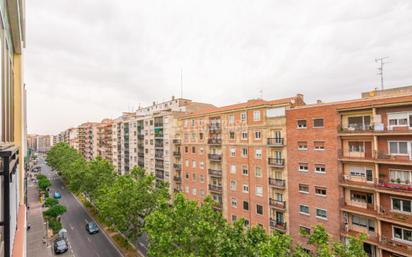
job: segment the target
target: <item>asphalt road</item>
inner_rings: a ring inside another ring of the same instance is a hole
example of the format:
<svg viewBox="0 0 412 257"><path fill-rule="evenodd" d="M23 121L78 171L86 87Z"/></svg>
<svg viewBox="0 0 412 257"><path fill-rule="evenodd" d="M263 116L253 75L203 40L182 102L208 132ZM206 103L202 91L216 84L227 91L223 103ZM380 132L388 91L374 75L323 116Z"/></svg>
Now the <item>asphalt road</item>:
<svg viewBox="0 0 412 257"><path fill-rule="evenodd" d="M43 160L39 158L38 164L41 166L42 172L44 175L48 176L52 184L50 191L51 195L56 191L61 192L62 198L60 201L67 209L66 213L62 215L62 222L63 226L68 232L68 239L74 253L75 257L120 257L122 256L107 237L102 232L92 235L90 235L86 232L85 227L87 221L93 221L82 206L76 199L64 186L62 182L55 172L52 172L50 168L45 164Z"/></svg>

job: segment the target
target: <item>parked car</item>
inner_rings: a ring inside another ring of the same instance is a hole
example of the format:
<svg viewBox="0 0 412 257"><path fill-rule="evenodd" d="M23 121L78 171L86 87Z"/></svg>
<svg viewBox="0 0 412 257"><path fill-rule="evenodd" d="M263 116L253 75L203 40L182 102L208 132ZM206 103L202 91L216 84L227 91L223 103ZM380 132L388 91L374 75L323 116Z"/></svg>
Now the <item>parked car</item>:
<svg viewBox="0 0 412 257"><path fill-rule="evenodd" d="M68 245L65 239L61 238L59 238L55 240L53 245L55 254L61 254L65 253L68 249Z"/></svg>
<svg viewBox="0 0 412 257"><path fill-rule="evenodd" d="M86 231L90 234L95 234L99 232L99 228L98 227L95 223L91 222L88 222L86 225Z"/></svg>
<svg viewBox="0 0 412 257"><path fill-rule="evenodd" d="M32 171L32 172L36 173L41 171L41 167L37 166L33 168Z"/></svg>
<svg viewBox="0 0 412 257"><path fill-rule="evenodd" d="M55 193L54 191L53 197L56 199L60 199L61 198L61 194L60 193L56 191Z"/></svg>

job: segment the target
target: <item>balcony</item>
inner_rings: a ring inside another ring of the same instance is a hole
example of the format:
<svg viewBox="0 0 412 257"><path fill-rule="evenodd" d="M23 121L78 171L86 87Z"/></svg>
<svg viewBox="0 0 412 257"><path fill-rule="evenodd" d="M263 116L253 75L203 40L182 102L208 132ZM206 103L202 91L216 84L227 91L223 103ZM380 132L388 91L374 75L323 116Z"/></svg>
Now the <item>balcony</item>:
<svg viewBox="0 0 412 257"><path fill-rule="evenodd" d="M181 171L181 164L175 164L177 163L173 164L173 168L174 167L176 171Z"/></svg>
<svg viewBox="0 0 412 257"><path fill-rule="evenodd" d="M399 254L400 256L404 256L404 255L408 256L412 256L412 246L404 243L393 240L390 238L383 235L382 234L382 238L379 242L380 249L381 248Z"/></svg>
<svg viewBox="0 0 412 257"><path fill-rule="evenodd" d="M380 188L384 189L395 190L401 192L412 193L412 185L410 181L408 182L410 183L401 183L403 182L399 180L397 181L386 181L382 179L380 179L377 184L377 187Z"/></svg>
<svg viewBox="0 0 412 257"><path fill-rule="evenodd" d="M380 218L389 222L398 222L402 223L407 224L407 225L412 224L412 215L404 213L393 211L392 211L390 206L389 206L386 208L382 206L380 206L380 212L379 214Z"/></svg>
<svg viewBox="0 0 412 257"><path fill-rule="evenodd" d="M216 176L221 177L222 175L222 170L210 169L208 169L208 174L212 176Z"/></svg>
<svg viewBox="0 0 412 257"><path fill-rule="evenodd" d="M212 138L208 139L208 144L211 145L221 145L222 143L222 139L216 138Z"/></svg>
<svg viewBox="0 0 412 257"><path fill-rule="evenodd" d="M155 122L154 125L154 127L163 127L163 122Z"/></svg>
<svg viewBox="0 0 412 257"><path fill-rule="evenodd" d="M278 179L272 178L269 177L269 184L270 186L282 189L285 189L286 185L286 181L282 179Z"/></svg>
<svg viewBox="0 0 412 257"><path fill-rule="evenodd" d="M275 219L270 218L270 227L273 229L279 230L279 231L284 233L285 232L287 231L287 223L285 222L276 221Z"/></svg>
<svg viewBox="0 0 412 257"><path fill-rule="evenodd" d="M138 134L138 138L139 140L143 140L144 139L144 135L142 134Z"/></svg>
<svg viewBox="0 0 412 257"><path fill-rule="evenodd" d="M405 156L398 156L392 155L386 152L382 151L377 151L375 154L375 158L377 162L387 164L391 164L408 165L412 165L412 161L409 155Z"/></svg>
<svg viewBox="0 0 412 257"><path fill-rule="evenodd" d="M347 150L339 149L338 152L338 159L342 161L349 160L363 162L371 162L374 160L372 152L350 152Z"/></svg>
<svg viewBox="0 0 412 257"><path fill-rule="evenodd" d="M274 208L284 210L286 209L286 201L279 201L272 198L269 198L269 205Z"/></svg>
<svg viewBox="0 0 412 257"><path fill-rule="evenodd" d="M221 132L221 128L220 124L213 124L209 125L209 131L212 133L219 133Z"/></svg>
<svg viewBox="0 0 412 257"><path fill-rule="evenodd" d="M181 156L181 152L179 151L174 151L173 154L175 157L180 158Z"/></svg>
<svg viewBox="0 0 412 257"><path fill-rule="evenodd" d="M267 138L267 145L270 146L276 147L280 147L284 146L284 138Z"/></svg>
<svg viewBox="0 0 412 257"><path fill-rule="evenodd" d="M155 153L155 159L163 159L164 157L164 155L162 154Z"/></svg>
<svg viewBox="0 0 412 257"><path fill-rule="evenodd" d="M275 158L269 157L268 160L268 165L280 168L283 168L285 165L285 159L279 158Z"/></svg>
<svg viewBox="0 0 412 257"><path fill-rule="evenodd" d="M173 144L175 144L180 145L181 143L181 139L173 139Z"/></svg>
<svg viewBox="0 0 412 257"><path fill-rule="evenodd" d="M142 160L138 160L138 166L140 167L144 167L144 161Z"/></svg>
<svg viewBox="0 0 412 257"><path fill-rule="evenodd" d="M159 171L157 169L155 175L157 179L162 179L163 180L164 179L164 175L163 171Z"/></svg>
<svg viewBox="0 0 412 257"><path fill-rule="evenodd" d="M350 126L345 126L347 127L342 126L338 126L338 133L347 134L367 133L372 133L374 130L373 125L369 124L350 124Z"/></svg>
<svg viewBox="0 0 412 257"><path fill-rule="evenodd" d="M177 183L181 183L182 179L180 176L176 176L172 179Z"/></svg>
<svg viewBox="0 0 412 257"><path fill-rule="evenodd" d="M139 152L138 155L138 157L144 157L144 153L143 152Z"/></svg>
<svg viewBox="0 0 412 257"><path fill-rule="evenodd" d="M222 161L222 155L220 154L208 154L208 156L209 160L214 161Z"/></svg>
<svg viewBox="0 0 412 257"><path fill-rule="evenodd" d="M222 186L218 185L209 184L209 190L215 192L221 193L223 190Z"/></svg>

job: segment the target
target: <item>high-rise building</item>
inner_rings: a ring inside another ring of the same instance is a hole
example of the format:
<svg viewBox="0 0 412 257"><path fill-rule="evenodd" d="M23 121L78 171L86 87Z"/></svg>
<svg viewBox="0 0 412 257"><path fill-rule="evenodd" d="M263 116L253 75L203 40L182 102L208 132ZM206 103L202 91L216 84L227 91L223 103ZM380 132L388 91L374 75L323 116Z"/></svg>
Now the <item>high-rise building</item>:
<svg viewBox="0 0 412 257"><path fill-rule="evenodd" d="M26 255L26 222L25 181L25 158L27 154L26 121L26 93L23 79L22 62L23 49L25 44L25 16L24 1L10 0L5 1L1 1L0 8L1 17L0 36L0 47L2 58L0 64L1 89L2 95L0 103L1 114L0 125L1 129L0 134L0 143L1 179L0 188L1 196L0 215L1 219L0 230L0 256L6 256L21 257Z"/></svg>
<svg viewBox="0 0 412 257"><path fill-rule="evenodd" d="M98 143L97 138L98 127L99 123L93 122L88 122L81 124L78 128L78 136L79 152L83 155L86 160L91 160L97 157L98 152L97 151L97 147ZM65 139L64 142L68 142L68 138L67 141Z"/></svg>
<svg viewBox="0 0 412 257"><path fill-rule="evenodd" d="M362 99L329 103L320 103L299 107L286 111L287 118L289 215L290 219L290 233L297 242L305 243L299 232L303 229L309 232L314 224L323 224L330 235L336 240L365 233L368 237L364 244L364 248L371 257L408 257L412 256L412 132L412 87L364 93Z"/></svg>
<svg viewBox="0 0 412 257"><path fill-rule="evenodd" d="M287 204L288 200L287 185L288 174L286 168L286 125L285 110L304 104L302 95L290 98L268 101L260 99L250 100L243 103L192 113L181 118L178 132L175 138L173 153L175 160L174 166L175 172L174 183L176 191L183 191L187 198L202 201L207 195L211 195L219 204L218 209L222 211L224 216L230 222L243 218L251 225L259 224L268 230L276 230L287 233Z"/></svg>
<svg viewBox="0 0 412 257"><path fill-rule="evenodd" d="M100 156L110 162L112 162L112 131L113 121L110 119L105 119L98 125L97 130L98 128L97 137L97 155Z"/></svg>

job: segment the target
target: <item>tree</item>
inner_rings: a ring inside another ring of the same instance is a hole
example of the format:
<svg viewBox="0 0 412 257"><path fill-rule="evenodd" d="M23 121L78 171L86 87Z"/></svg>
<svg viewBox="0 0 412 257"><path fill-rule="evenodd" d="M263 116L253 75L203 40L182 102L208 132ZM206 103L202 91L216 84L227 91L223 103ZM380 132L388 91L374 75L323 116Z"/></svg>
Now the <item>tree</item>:
<svg viewBox="0 0 412 257"><path fill-rule="evenodd" d="M45 206L48 207L52 207L56 205L58 205L59 201L57 199L51 198L47 198L45 202Z"/></svg>
<svg viewBox="0 0 412 257"><path fill-rule="evenodd" d="M158 257L165 256L218 256L218 249L219 241L225 231L226 224L221 214L213 209L215 203L210 197L206 198L203 204L199 208L196 201L186 200L182 194L177 194L172 206L165 204L150 214L146 219L145 231L147 231L149 240L149 255Z"/></svg>
<svg viewBox="0 0 412 257"><path fill-rule="evenodd" d="M56 205L49 208L49 209L43 212L44 216L49 217L56 218L61 215L65 213L67 210L65 206L60 205Z"/></svg>
<svg viewBox="0 0 412 257"><path fill-rule="evenodd" d="M45 192L50 185L51 187L51 182L48 180L46 176L39 176L37 177L38 181L38 186L41 191Z"/></svg>
<svg viewBox="0 0 412 257"><path fill-rule="evenodd" d="M113 166L106 160L102 159L99 157L89 162L88 162L85 170L82 174L82 176L78 178L80 186L80 190L88 195L93 202L97 198L100 189L109 185L114 182L115 175Z"/></svg>
<svg viewBox="0 0 412 257"><path fill-rule="evenodd" d="M114 226L131 240L134 240L142 234L146 216L163 203L168 200L168 191L164 184L155 183L154 177L144 175L144 170L139 168L134 168L129 174L121 176L117 176L111 179L110 183L106 183L97 194L96 205L100 215L106 220L109 225Z"/></svg>

